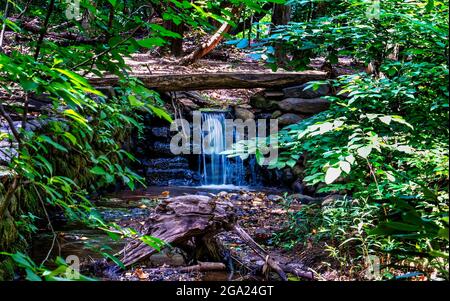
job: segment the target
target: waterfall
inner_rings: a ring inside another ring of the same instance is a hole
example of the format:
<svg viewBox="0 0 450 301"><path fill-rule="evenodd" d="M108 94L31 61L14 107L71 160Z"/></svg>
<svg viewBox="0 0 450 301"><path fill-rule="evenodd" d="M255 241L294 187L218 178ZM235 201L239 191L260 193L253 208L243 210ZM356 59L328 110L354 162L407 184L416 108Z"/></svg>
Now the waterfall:
<svg viewBox="0 0 450 301"><path fill-rule="evenodd" d="M233 185L240 186L248 184L246 180L246 168L242 159L238 157L236 158L229 158L221 153L232 145L227 145L225 130L225 122L227 112L216 111L210 112L202 112L201 118L202 124L202 131L201 135L202 139L201 153L199 163L199 171L202 176L201 185ZM235 132L233 132L233 143L238 139Z"/></svg>

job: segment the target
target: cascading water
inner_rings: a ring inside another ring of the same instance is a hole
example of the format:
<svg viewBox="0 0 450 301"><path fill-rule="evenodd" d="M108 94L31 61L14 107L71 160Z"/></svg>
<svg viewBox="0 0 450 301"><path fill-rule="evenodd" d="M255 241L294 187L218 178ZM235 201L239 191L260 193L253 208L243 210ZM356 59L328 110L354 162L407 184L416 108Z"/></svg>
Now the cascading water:
<svg viewBox="0 0 450 301"><path fill-rule="evenodd" d="M202 131L201 135L202 139L201 153L199 163L199 169L202 176L201 185L234 185L239 186L248 185L250 182L246 180L247 170L242 159L238 157L233 158L229 158L221 153L232 145L227 145L225 129L226 111L213 111L209 112L202 112L201 118L202 124ZM233 143L239 138L233 130Z"/></svg>

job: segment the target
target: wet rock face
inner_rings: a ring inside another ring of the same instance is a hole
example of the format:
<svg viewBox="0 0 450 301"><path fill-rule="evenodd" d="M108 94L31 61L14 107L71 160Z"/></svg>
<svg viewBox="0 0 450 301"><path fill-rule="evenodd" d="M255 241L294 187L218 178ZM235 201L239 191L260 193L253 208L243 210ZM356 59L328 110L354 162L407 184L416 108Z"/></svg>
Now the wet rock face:
<svg viewBox="0 0 450 301"><path fill-rule="evenodd" d="M163 138L169 138L170 136L170 129L167 127L154 127L152 128L151 129L151 133L154 135L152 136Z"/></svg>
<svg viewBox="0 0 450 301"><path fill-rule="evenodd" d="M146 178L149 185L164 186L181 186L198 185L200 181L200 176L197 172L190 169L188 158L182 157L170 157L168 158L162 158L148 159L143 162L146 168Z"/></svg>
<svg viewBox="0 0 450 301"><path fill-rule="evenodd" d="M170 147L170 143L155 141L149 145L149 151L150 151L156 154L164 156L168 156L172 155Z"/></svg>
<svg viewBox="0 0 450 301"><path fill-rule="evenodd" d="M181 157L177 157L173 158L159 158L144 160L143 163L146 167L153 169L189 169L189 162L187 158Z"/></svg>
<svg viewBox="0 0 450 301"><path fill-rule="evenodd" d="M162 169L148 168L146 178L149 185L166 186L182 186L199 185L200 181L200 176L197 172L187 169Z"/></svg>

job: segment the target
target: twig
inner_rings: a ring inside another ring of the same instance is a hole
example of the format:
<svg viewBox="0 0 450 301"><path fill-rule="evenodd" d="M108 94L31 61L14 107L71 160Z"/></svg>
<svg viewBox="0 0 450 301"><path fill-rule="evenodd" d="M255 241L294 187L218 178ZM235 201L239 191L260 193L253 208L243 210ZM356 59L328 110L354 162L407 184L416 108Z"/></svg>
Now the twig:
<svg viewBox="0 0 450 301"><path fill-rule="evenodd" d="M31 4L32 0L28 0L25 6L25 7L18 16L17 19L21 19L21 17L25 14L28 9L30 4Z"/></svg>
<svg viewBox="0 0 450 301"><path fill-rule="evenodd" d="M95 55L91 58L87 59L71 68L72 71L76 70L78 68L87 64L92 61L94 62L95 60L109 52L126 42L133 37L136 32L141 28L141 25L140 25L134 29L128 37L114 45L107 49Z"/></svg>
<svg viewBox="0 0 450 301"><path fill-rule="evenodd" d="M6 20L8 16L9 6L9 0L7 0L5 9L4 18L2 26L2 29L0 35L0 51L2 51L4 36L4 35L6 28Z"/></svg>
<svg viewBox="0 0 450 301"><path fill-rule="evenodd" d="M233 229L248 246L255 251L256 254L262 258L264 258L267 265L273 269L280 276L283 281L287 281L287 277L285 273L278 263L258 244L252 239L248 233L243 230L240 226L236 225L235 225Z"/></svg>
<svg viewBox="0 0 450 301"><path fill-rule="evenodd" d="M8 113L5 111L2 103L0 103L0 113L6 120L8 124L13 135L19 144L21 143L21 140L20 135L15 126L13 121Z"/></svg>
<svg viewBox="0 0 450 301"><path fill-rule="evenodd" d="M25 98L24 105L24 109L22 117L22 129L25 130L26 128L27 117L28 113L29 103L29 96L27 92L24 97Z"/></svg>
<svg viewBox="0 0 450 301"><path fill-rule="evenodd" d="M369 159L365 158L367 162L369 169L370 173L373 177L375 182L378 193L381 195L381 193L377 179L375 173L371 164L368 160Z"/></svg>
<svg viewBox="0 0 450 301"><path fill-rule="evenodd" d="M45 214L48 221L48 224L53 234L53 238L52 243L50 249L47 254L45 258L41 263L41 265L45 263L49 258L56 242L57 242L59 250L60 250L59 240L58 242L57 239L57 235L53 227L49 216L47 211L45 207L45 203L44 203L38 190L34 184L33 185L39 200L43 208Z"/></svg>
<svg viewBox="0 0 450 301"><path fill-rule="evenodd" d="M54 7L55 0L50 0L50 3L44 23L41 29L41 32L37 42L36 48L34 56L34 59L37 60L39 55L42 44L44 38L48 28L48 24L50 19L50 17L53 11Z"/></svg>

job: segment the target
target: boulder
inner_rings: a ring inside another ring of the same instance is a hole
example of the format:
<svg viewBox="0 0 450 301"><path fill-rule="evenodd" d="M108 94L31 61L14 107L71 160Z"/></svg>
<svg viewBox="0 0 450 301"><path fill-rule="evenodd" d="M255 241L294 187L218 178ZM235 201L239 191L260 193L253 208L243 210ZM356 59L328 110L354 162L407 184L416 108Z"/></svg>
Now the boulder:
<svg viewBox="0 0 450 301"><path fill-rule="evenodd" d="M271 118L275 119L280 117L280 116L284 114L280 111L278 110L274 112L273 112L271 116Z"/></svg>
<svg viewBox="0 0 450 301"><path fill-rule="evenodd" d="M250 98L250 104L253 108L262 109L271 109L275 107L276 107L276 102L267 99L263 96L258 94L254 95Z"/></svg>
<svg viewBox="0 0 450 301"><path fill-rule="evenodd" d="M330 107L330 103L328 100L321 98L310 99L296 98L288 98L278 103L278 107L283 111L288 112L296 112L308 114L316 114L326 110Z"/></svg>
<svg viewBox="0 0 450 301"><path fill-rule="evenodd" d="M272 202L280 202L284 200L284 198L283 197L278 195L271 194L267 196L267 199Z"/></svg>
<svg viewBox="0 0 450 301"><path fill-rule="evenodd" d="M278 118L278 122L280 126L285 126L295 124L299 122L305 118L306 117L301 116L297 114L289 113L285 113L287 114L284 114Z"/></svg>
<svg viewBox="0 0 450 301"><path fill-rule="evenodd" d="M293 194L290 196L291 200L294 200L302 204L320 203L322 200L321 198L317 198L305 195L298 193L294 194Z"/></svg>
<svg viewBox="0 0 450 301"><path fill-rule="evenodd" d="M234 111L235 111L235 117L236 119L240 119L244 121L247 120L251 120L255 119L255 117L254 113L249 110L243 108L237 107L236 107Z"/></svg>
<svg viewBox="0 0 450 301"><path fill-rule="evenodd" d="M317 98L327 95L330 93L330 89L329 85L325 84L320 85L318 89L316 90L315 90L311 87L307 89L305 89L309 84L310 83L305 83L305 84L297 86L290 87L283 89L284 96L288 98L304 98L308 99Z"/></svg>

